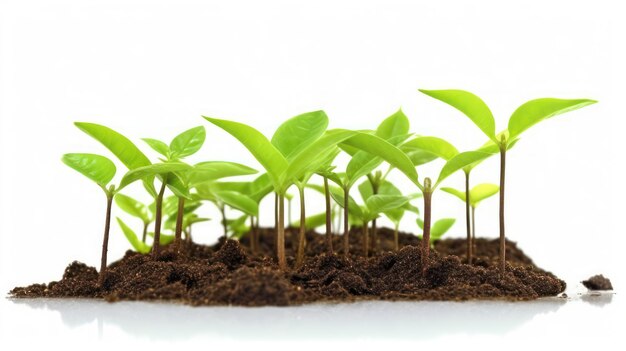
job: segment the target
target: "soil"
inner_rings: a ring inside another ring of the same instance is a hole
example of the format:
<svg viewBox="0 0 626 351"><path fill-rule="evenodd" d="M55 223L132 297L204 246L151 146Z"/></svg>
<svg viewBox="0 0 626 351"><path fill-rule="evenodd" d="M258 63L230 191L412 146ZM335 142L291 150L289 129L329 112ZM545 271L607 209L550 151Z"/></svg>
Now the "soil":
<svg viewBox="0 0 626 351"><path fill-rule="evenodd" d="M251 254L247 237L240 241L223 240L212 246L189 244L178 253L166 246L157 257L127 251L123 258L109 265L102 285L98 285L98 271L80 262L73 262L66 268L61 281L14 288L9 294L16 298L58 297L101 298L109 301L128 300L162 300L197 305L283 306L325 301L336 302L347 302L359 300L458 300L481 299L526 300L557 295L565 290L565 282L539 268L512 242L507 242L507 269L503 276L498 270L498 240L476 239L476 257L473 266L465 263L465 242L461 239L445 239L437 242L429 257L429 267L423 276L418 237L407 233L399 233L400 250L393 252L393 231L387 228L378 228L378 248L369 253L369 257L363 257L360 228L351 232L351 254L346 258L341 252L343 236L333 236L335 254L328 255L324 236L313 232L307 232L307 257L302 267L295 269L294 250L297 230L288 228L286 236L289 271L280 271L273 257L273 229L260 228L259 252Z"/></svg>
<svg viewBox="0 0 626 351"><path fill-rule="evenodd" d="M599 275L595 275L584 281L582 281L582 283L587 289L592 290L613 290L613 288L610 280L602 275L601 274Z"/></svg>

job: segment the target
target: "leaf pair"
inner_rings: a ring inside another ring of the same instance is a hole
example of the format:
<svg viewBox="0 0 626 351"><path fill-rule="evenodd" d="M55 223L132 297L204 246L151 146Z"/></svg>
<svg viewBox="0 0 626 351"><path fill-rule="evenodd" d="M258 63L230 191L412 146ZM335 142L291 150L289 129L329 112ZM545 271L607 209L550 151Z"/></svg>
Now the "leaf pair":
<svg viewBox="0 0 626 351"><path fill-rule="evenodd" d="M456 219L452 218L443 218L438 220L434 223L430 229L430 242L432 243L436 241L441 239L442 236L448 232L451 227L456 223ZM417 222L418 226L423 230L424 224L422 219L418 218L416 222ZM419 236L420 238L423 236Z"/></svg>
<svg viewBox="0 0 626 351"><path fill-rule="evenodd" d="M498 193L499 191L499 186L494 184L484 183L474 186L470 191L470 206L475 207L482 201ZM446 187L442 187L441 190L451 194L455 196L465 203L466 200L466 192L452 188Z"/></svg>
<svg viewBox="0 0 626 351"><path fill-rule="evenodd" d="M165 143L157 139L145 138L142 139L154 150L168 159L166 160L175 160L189 156L197 152L202 146L205 140L206 136L205 128L202 126L198 126L185 131L178 135L170 142L169 146Z"/></svg>

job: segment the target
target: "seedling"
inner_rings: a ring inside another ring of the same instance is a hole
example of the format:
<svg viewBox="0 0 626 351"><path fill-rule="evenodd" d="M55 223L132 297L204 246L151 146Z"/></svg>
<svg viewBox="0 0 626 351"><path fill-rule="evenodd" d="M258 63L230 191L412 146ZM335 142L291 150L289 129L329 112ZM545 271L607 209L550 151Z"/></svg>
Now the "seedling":
<svg viewBox="0 0 626 351"><path fill-rule="evenodd" d="M484 200L498 193L500 187L494 184L484 183L475 186L470 190L470 194L468 198L467 192L447 187L442 187L441 190L449 193L455 196L467 204L467 199L470 198L471 216L471 244L469 241L467 245L474 245L475 239L475 210L479 203Z"/></svg>
<svg viewBox="0 0 626 351"><path fill-rule="evenodd" d="M225 130L239 140L252 154L266 170L277 197L276 205L277 219L277 252L278 264L281 269L286 269L286 261L284 247L284 199L286 191L289 187L308 173L313 173L320 169L324 163L326 155L340 143L366 151L374 155L381 157L411 177L417 175L406 155L389 143L373 135L353 131L337 129L319 133L320 125L325 127L325 123L314 124L318 127L312 128L309 119L310 115L322 116L313 119L328 119L323 112L319 111L295 117L287 122L293 126L301 125L290 129L293 133L283 134L289 136L285 140L270 142L262 133L251 127L240 123L204 117L210 122ZM285 153L289 155L289 159L273 144L278 144L286 150L294 150ZM310 133L308 129L319 130L315 133Z"/></svg>
<svg viewBox="0 0 626 351"><path fill-rule="evenodd" d="M542 98L528 101L517 108L510 117L508 124L508 128L497 134L495 130L495 120L492 113L484 101L477 96L469 92L461 90L419 90L423 93L448 104L462 112L489 138L490 143L484 150L490 150L494 153L500 152L500 194L499 217L500 251L500 271L505 272L505 254L506 248L504 214L506 153L517 141L522 133L534 125L557 115L574 110L596 103L596 101L588 99L568 99Z"/></svg>

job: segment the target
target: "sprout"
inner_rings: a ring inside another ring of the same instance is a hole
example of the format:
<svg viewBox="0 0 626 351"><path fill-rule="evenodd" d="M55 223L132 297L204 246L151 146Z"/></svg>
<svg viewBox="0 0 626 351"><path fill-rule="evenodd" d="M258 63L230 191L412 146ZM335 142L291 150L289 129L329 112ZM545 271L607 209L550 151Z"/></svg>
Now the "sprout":
<svg viewBox="0 0 626 351"><path fill-rule="evenodd" d="M449 193L455 196L467 204L467 199L471 199L469 205L471 208L471 242L468 241L468 245L474 245L475 235L475 210L478 204L482 201L498 193L500 187L494 184L485 183L474 186L471 190L469 195L464 191L459 190L447 187L442 187L441 190Z"/></svg>
<svg viewBox="0 0 626 351"><path fill-rule="evenodd" d="M571 111L596 103L596 101L587 99L568 99L542 98L528 101L516 109L511 116L508 123L508 128L496 135L495 120L488 106L477 96L469 92L461 90L419 90L423 93L448 104L462 112L473 121L476 126L490 139L483 151L494 153L500 153L500 199L499 214L500 248L500 271L505 272L505 254L506 248L504 216L505 176L506 153L518 140L522 132L542 121L563 113Z"/></svg>

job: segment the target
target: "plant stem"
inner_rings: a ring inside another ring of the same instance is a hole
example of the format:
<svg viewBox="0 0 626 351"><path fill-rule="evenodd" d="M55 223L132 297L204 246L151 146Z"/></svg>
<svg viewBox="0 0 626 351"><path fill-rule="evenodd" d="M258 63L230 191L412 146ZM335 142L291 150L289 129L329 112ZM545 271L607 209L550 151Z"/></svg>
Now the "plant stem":
<svg viewBox="0 0 626 351"><path fill-rule="evenodd" d="M255 254L256 252L256 230L254 224L254 216L250 216L250 249L252 254Z"/></svg>
<svg viewBox="0 0 626 351"><path fill-rule="evenodd" d="M279 213L279 196L277 192L275 192L275 219L275 234L273 240L274 248L276 251L277 256L279 251L278 246L278 233Z"/></svg>
<svg viewBox="0 0 626 351"><path fill-rule="evenodd" d="M377 229L377 220L375 217L372 222L372 245L373 253L376 253L378 248ZM379 187L377 182L372 182L374 183L371 183L373 191L373 195L377 195L378 193L378 187Z"/></svg>
<svg viewBox="0 0 626 351"><path fill-rule="evenodd" d="M471 213L472 231L472 247L474 252L476 251L475 236L475 208L473 205L471 208Z"/></svg>
<svg viewBox="0 0 626 351"><path fill-rule="evenodd" d="M466 232L467 236L466 243L467 248L466 255L468 262L468 264L472 264L473 256L473 244L471 236L470 210L470 197L469 176L470 174L467 170L465 173L465 187L466 191L465 192L466 226Z"/></svg>
<svg viewBox="0 0 626 351"><path fill-rule="evenodd" d="M181 239L183 222L184 206L185 200L183 197L179 197L178 200L178 207L175 232L175 237L174 246L176 250L180 251L181 243Z"/></svg>
<svg viewBox="0 0 626 351"><path fill-rule="evenodd" d="M344 256L348 258L349 252L349 245L350 247L349 238L349 217L348 213L349 207L349 189L348 187L344 187L344 241Z"/></svg>
<svg viewBox="0 0 626 351"><path fill-rule="evenodd" d="M398 234L399 228L399 224L395 224L394 229L394 250L397 251L398 251L399 247L399 232Z"/></svg>
<svg viewBox="0 0 626 351"><path fill-rule="evenodd" d="M162 206L163 198L167 182L167 176L162 176L162 184L156 200L155 229L154 238L154 242L152 248L152 254L155 258L158 255L160 247L160 235L161 231L162 211Z"/></svg>
<svg viewBox="0 0 626 351"><path fill-rule="evenodd" d="M107 259L108 245L110 226L111 211L113 196L113 194L107 193L107 203L106 212L104 233L103 238L101 258L101 264L99 278L99 285L103 285L107 266Z"/></svg>
<svg viewBox="0 0 626 351"><path fill-rule="evenodd" d="M292 199L288 198L287 201L287 226L290 227L292 226Z"/></svg>
<svg viewBox="0 0 626 351"><path fill-rule="evenodd" d="M282 271L286 269L285 244L284 218L284 196L279 194L278 199L278 208L277 243L277 254L279 267Z"/></svg>
<svg viewBox="0 0 626 351"><path fill-rule="evenodd" d="M422 274L424 277L428 267L428 259L430 247L430 240L431 218L431 203L432 195L431 182L429 178L425 178L424 183L423 197L424 203L424 217L423 234L421 252L421 258Z"/></svg>
<svg viewBox="0 0 626 351"><path fill-rule="evenodd" d="M226 239L228 232L228 227L227 220L225 212L225 205L220 203L219 208L222 219L221 224L222 222L223 230L223 235Z"/></svg>
<svg viewBox="0 0 626 351"><path fill-rule="evenodd" d="M368 257L369 251L369 223L366 221L364 221L362 229L363 235L363 247L364 257Z"/></svg>
<svg viewBox="0 0 626 351"><path fill-rule="evenodd" d="M326 214L326 234L327 250L329 255L333 255L332 234L331 221L332 217L331 214L332 214L331 209L330 194L327 177L323 177L324 181L325 204Z"/></svg>
<svg viewBox="0 0 626 351"><path fill-rule="evenodd" d="M296 268L300 268L303 263L305 254L304 255L305 245L306 219L305 210L304 190L304 186L298 188L299 192L300 202L300 217L299 232L296 263Z"/></svg>
<svg viewBox="0 0 626 351"><path fill-rule="evenodd" d="M145 243L147 234L148 226L149 226L149 222L144 222L142 237L142 242Z"/></svg>
<svg viewBox="0 0 626 351"><path fill-rule="evenodd" d="M505 231L504 215L505 187L505 177L506 155L506 145L501 145L500 148L500 193L499 214L500 246L499 244L500 256L500 269L501 273L504 273L506 268L505 261L506 250Z"/></svg>

